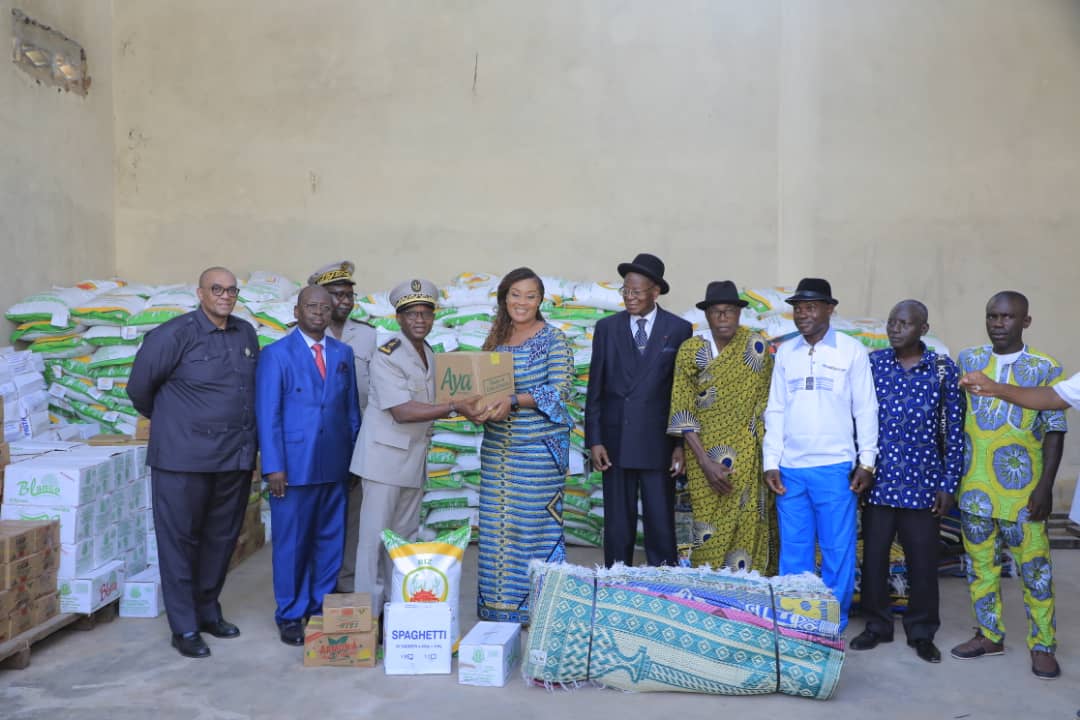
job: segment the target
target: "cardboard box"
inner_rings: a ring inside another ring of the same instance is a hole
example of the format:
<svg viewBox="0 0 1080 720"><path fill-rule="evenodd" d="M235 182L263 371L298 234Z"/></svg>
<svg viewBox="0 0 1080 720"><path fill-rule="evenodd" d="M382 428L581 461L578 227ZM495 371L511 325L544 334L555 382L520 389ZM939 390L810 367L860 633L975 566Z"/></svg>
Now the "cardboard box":
<svg viewBox="0 0 1080 720"><path fill-rule="evenodd" d="M324 617L312 616L305 628L304 657L304 667L332 666L337 667L374 667L376 662L377 640L375 631L359 633L341 633L325 632L323 626Z"/></svg>
<svg viewBox="0 0 1080 720"><path fill-rule="evenodd" d="M123 560L126 574L134 574L146 570L148 565L145 546L140 544L135 547L123 553ZM156 565L151 567L157 567Z"/></svg>
<svg viewBox="0 0 1080 720"><path fill-rule="evenodd" d="M150 436L150 420L140 415L137 419L136 424L136 428L134 438L141 441L148 441Z"/></svg>
<svg viewBox="0 0 1080 720"><path fill-rule="evenodd" d="M0 617L0 643L7 642L11 637L10 631L11 627L11 622L8 616L6 615ZM2 410L2 403L0 403L0 410ZM0 424L0 429L2 429L2 424Z"/></svg>
<svg viewBox="0 0 1080 720"><path fill-rule="evenodd" d="M4 495L7 502L31 505L66 505L73 506L84 505L96 499L100 493L102 472L108 465L99 459L83 457L68 457L68 453L51 453L28 461L11 464L5 468Z"/></svg>
<svg viewBox="0 0 1080 720"><path fill-rule="evenodd" d="M159 569L155 566L133 575L127 578L124 583L121 595L119 613L121 617L155 618L159 616L164 610L164 603L161 588Z"/></svg>
<svg viewBox="0 0 1080 720"><path fill-rule="evenodd" d="M42 624L47 620L59 614L59 594L54 591L41 596L30 604L31 612L32 626L35 627Z"/></svg>
<svg viewBox="0 0 1080 720"><path fill-rule="evenodd" d="M441 602L418 602L414 603L395 602L384 605L384 667L387 675L450 674L453 638L451 632L452 621L450 604Z"/></svg>
<svg viewBox="0 0 1080 720"><path fill-rule="evenodd" d="M100 534L95 537L93 541L93 560L95 567L103 565L117 559L120 549L118 546L118 530L116 525L111 525Z"/></svg>
<svg viewBox="0 0 1080 720"><path fill-rule="evenodd" d="M49 520L0 520L0 564L6 564L35 553L47 547L59 547L59 523Z"/></svg>
<svg viewBox="0 0 1080 720"><path fill-rule="evenodd" d="M61 544L59 552L59 558L57 574L60 578L68 579L82 576L94 569L94 543L92 537L74 544Z"/></svg>
<svg viewBox="0 0 1080 720"><path fill-rule="evenodd" d="M323 627L327 633L339 633L370 632L373 628L371 601L370 593L335 593L325 595L323 605Z"/></svg>
<svg viewBox="0 0 1080 720"><path fill-rule="evenodd" d="M513 355L509 353L481 352L451 352L435 354L436 402L442 403L478 395L488 398L504 397L515 392Z"/></svg>
<svg viewBox="0 0 1080 720"><path fill-rule="evenodd" d="M520 656L521 626L516 623L490 622L481 621L476 624L460 643L458 654L458 684L500 687L504 686Z"/></svg>
<svg viewBox="0 0 1080 720"><path fill-rule="evenodd" d="M0 442L0 467L10 464L11 460L10 444L6 442ZM0 408L2 408L2 403L0 403ZM0 423L2 423L1 419Z"/></svg>
<svg viewBox="0 0 1080 720"><path fill-rule="evenodd" d="M0 520L56 520L59 524L59 543L64 544L72 544L94 537L94 503L78 506L64 506L22 505L11 503L4 503L0 508Z"/></svg>
<svg viewBox="0 0 1080 720"><path fill-rule="evenodd" d="M6 621L17 604L16 593L10 590L0 591L0 624Z"/></svg>
<svg viewBox="0 0 1080 720"><path fill-rule="evenodd" d="M88 614L119 598L124 575L124 567L122 562L114 561L94 570L85 577L64 580L59 583L61 611Z"/></svg>
<svg viewBox="0 0 1080 720"><path fill-rule="evenodd" d="M56 551L52 548L46 548L34 554L4 565L0 565L0 590L10 590L25 584L30 580L38 578L50 571L55 576L57 561Z"/></svg>
<svg viewBox="0 0 1080 720"><path fill-rule="evenodd" d="M12 637L28 631L34 627L32 607L34 601L25 601L19 603L15 608L10 615L11 624L10 633Z"/></svg>
<svg viewBox="0 0 1080 720"><path fill-rule="evenodd" d="M146 536L146 558L148 563L154 565L158 564L158 552L156 534L154 531L149 531Z"/></svg>

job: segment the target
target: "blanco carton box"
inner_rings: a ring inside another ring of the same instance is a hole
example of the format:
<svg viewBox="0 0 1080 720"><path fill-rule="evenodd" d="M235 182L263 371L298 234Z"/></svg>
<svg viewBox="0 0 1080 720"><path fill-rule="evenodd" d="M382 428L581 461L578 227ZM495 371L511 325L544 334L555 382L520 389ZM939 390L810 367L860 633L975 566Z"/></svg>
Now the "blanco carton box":
<svg viewBox="0 0 1080 720"><path fill-rule="evenodd" d="M451 670L452 647L453 641L451 633L451 609L449 603L394 602L384 605L384 666L386 675L450 674Z"/></svg>
<svg viewBox="0 0 1080 720"><path fill-rule="evenodd" d="M58 520L60 525L60 543L73 544L92 538L94 528L93 503L79 506L37 505L21 505L5 502L0 508L0 520Z"/></svg>
<svg viewBox="0 0 1080 720"><path fill-rule="evenodd" d="M7 503L35 505L57 505L76 506L88 504L98 498L101 461L90 458L65 457L67 453L56 453L14 464L5 468L4 487L3 495Z"/></svg>
<svg viewBox="0 0 1080 720"><path fill-rule="evenodd" d="M97 565L94 561L94 544L92 539L86 539L74 544L61 544L57 574L58 578L67 579L83 576L93 570Z"/></svg>
<svg viewBox="0 0 1080 720"><path fill-rule="evenodd" d="M120 548L118 546L118 529L116 525L111 525L93 539L93 558L95 567L103 565L117 559Z"/></svg>
<svg viewBox="0 0 1080 720"><path fill-rule="evenodd" d="M520 656L521 626L516 623L494 622L481 621L476 624L460 643L458 654L458 684L500 687L504 686Z"/></svg>
<svg viewBox="0 0 1080 720"><path fill-rule="evenodd" d="M121 617L128 617L151 618L158 617L164 610L164 606L159 571L157 567L152 567L127 578L124 582L120 602L119 613Z"/></svg>
<svg viewBox="0 0 1080 720"><path fill-rule="evenodd" d="M125 566L126 575L141 572L146 569L148 565L145 544L138 544L135 548L125 551L122 558Z"/></svg>
<svg viewBox="0 0 1080 720"><path fill-rule="evenodd" d="M117 525L117 549L121 552L129 550L137 544L142 544L145 531L141 533L137 532L135 519L132 517L127 517L121 519Z"/></svg>
<svg viewBox="0 0 1080 720"><path fill-rule="evenodd" d="M88 614L119 598L124 575L123 562L115 561L96 569L84 577L64 580L59 583L61 612L66 612Z"/></svg>
<svg viewBox="0 0 1080 720"><path fill-rule="evenodd" d="M151 531L146 534L146 559L149 564L156 565L158 562L158 554L157 541L155 532Z"/></svg>

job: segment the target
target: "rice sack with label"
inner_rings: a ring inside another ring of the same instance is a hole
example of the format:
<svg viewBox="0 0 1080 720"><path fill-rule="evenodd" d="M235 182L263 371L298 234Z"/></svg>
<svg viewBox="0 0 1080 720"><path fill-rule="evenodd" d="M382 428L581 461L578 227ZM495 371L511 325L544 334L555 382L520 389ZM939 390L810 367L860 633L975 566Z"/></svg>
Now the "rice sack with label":
<svg viewBox="0 0 1080 720"><path fill-rule="evenodd" d="M382 531L383 542L394 566L390 592L390 602L447 602L451 609L451 633L455 652L460 639L459 618L461 568L465 550L470 540L471 528L466 526L441 535L434 541L412 543L389 530Z"/></svg>

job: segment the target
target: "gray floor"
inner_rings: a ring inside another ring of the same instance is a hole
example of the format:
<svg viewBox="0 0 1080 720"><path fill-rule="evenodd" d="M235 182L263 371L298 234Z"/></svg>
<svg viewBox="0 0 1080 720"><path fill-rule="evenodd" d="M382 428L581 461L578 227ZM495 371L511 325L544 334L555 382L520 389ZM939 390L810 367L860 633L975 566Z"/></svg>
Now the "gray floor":
<svg viewBox="0 0 1080 720"><path fill-rule="evenodd" d="M904 643L898 626L898 642L864 653L849 652L838 691L831 701L821 702L774 695L736 698L665 693L636 695L596 688L551 692L527 686L517 679L504 689L458 686L456 676L386 677L380 669L302 668L300 650L279 643L272 618L270 551L264 548L231 573L223 599L227 618L240 625L243 635L233 640L208 639L214 655L207 660L186 660L169 647L165 617L152 620L121 619L88 632L64 630L34 648L31 666L23 671L0 671L0 716L6 720L114 719L188 720L266 718L368 718L416 720L507 717L515 719L638 716L710 719L734 712L742 720L761 718L916 718L935 719L1074 718L1080 699L1080 551L1060 550L1054 554L1062 678L1053 682L1039 681L1030 674L1028 654L1019 631L1004 656L964 662L947 657L936 667L920 661ZM965 585L961 579L942 579L942 628L937 639L944 652L972 634ZM467 554L463 584L463 631L474 622L476 546ZM1014 629L1026 626L1018 581L1005 580L1006 623ZM584 565L599 561L598 550L571 549L571 559ZM848 638L862 629L856 618Z"/></svg>

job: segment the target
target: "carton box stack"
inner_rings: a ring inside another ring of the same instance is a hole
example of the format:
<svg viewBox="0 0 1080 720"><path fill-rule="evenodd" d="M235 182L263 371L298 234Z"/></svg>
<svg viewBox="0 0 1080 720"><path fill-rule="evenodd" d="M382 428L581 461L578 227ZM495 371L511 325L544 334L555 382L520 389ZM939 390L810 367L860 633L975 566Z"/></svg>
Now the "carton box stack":
<svg viewBox="0 0 1080 720"><path fill-rule="evenodd" d="M229 566L230 570L265 545L266 534L261 511L261 479L258 469L253 473L251 490L248 497L248 501L240 534Z"/></svg>
<svg viewBox="0 0 1080 720"><path fill-rule="evenodd" d="M2 347L0 351L0 403L3 407L0 441L10 442L21 439L39 436L47 432L50 426L48 409L49 397L44 376L44 360L37 354L27 350L17 351L9 347Z"/></svg>
<svg viewBox="0 0 1080 720"><path fill-rule="evenodd" d="M305 628L304 667L332 666L337 667L373 667L376 661L377 635L373 622L370 593L351 593L347 594L329 594L324 597L323 616L312 616Z"/></svg>
<svg viewBox="0 0 1080 720"><path fill-rule="evenodd" d="M54 521L0 521L0 643L28 631L59 613L59 600L57 590L57 571L59 540L59 525Z"/></svg>
<svg viewBox="0 0 1080 720"><path fill-rule="evenodd" d="M142 539L145 535L145 517L136 511L143 503L144 484L135 481L139 473L139 453L137 447L95 447L79 445L69 450L50 453L10 466L4 474L5 499L0 508L0 520L57 520L59 525L58 561L57 566L61 594L60 609L65 612L89 613L119 597L120 585L126 572L139 572L147 565Z"/></svg>

